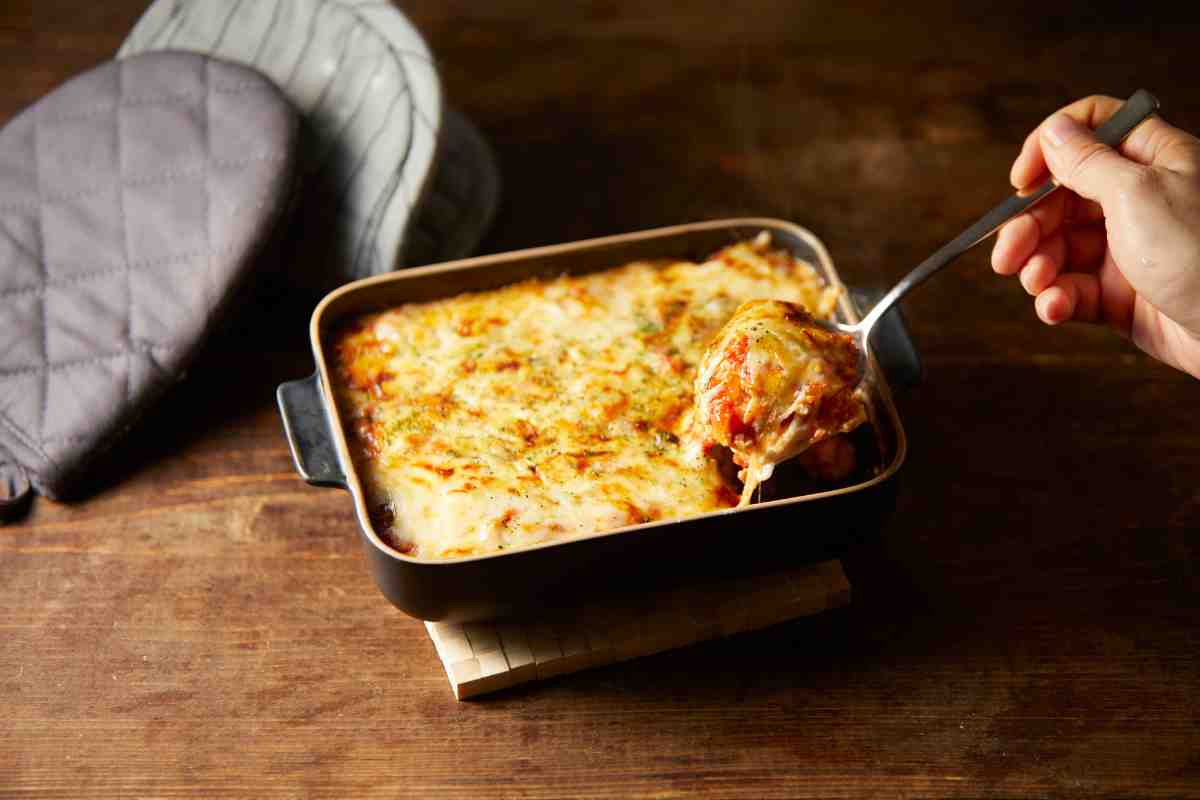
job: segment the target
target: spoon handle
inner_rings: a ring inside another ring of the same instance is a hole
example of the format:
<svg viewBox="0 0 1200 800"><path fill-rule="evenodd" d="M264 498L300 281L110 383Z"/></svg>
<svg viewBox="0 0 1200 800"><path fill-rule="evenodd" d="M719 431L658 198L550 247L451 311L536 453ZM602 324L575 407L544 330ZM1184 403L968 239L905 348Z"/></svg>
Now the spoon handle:
<svg viewBox="0 0 1200 800"><path fill-rule="evenodd" d="M857 326L865 340L878 319L911 290L992 234L1008 221L1027 210L1060 187L1052 178L1029 194L1011 196L994 208L923 262L897 283L871 310ZM1116 147L1141 123L1159 108L1159 101L1149 92L1139 89L1121 106L1113 116L1095 131L1097 138L1111 147Z"/></svg>

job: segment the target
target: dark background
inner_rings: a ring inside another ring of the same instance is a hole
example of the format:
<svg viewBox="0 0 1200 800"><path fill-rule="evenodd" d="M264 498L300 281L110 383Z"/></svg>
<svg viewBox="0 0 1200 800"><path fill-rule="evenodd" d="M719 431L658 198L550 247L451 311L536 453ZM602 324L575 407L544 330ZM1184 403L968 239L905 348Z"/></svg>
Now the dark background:
<svg viewBox="0 0 1200 800"><path fill-rule="evenodd" d="M911 446L896 516L884 534L845 560L856 595L850 608L760 632L504 693L477 703L455 704L424 628L387 606L367 577L347 496L307 488L294 476L273 405L274 384L310 371L305 329L311 297L241 315L239 335L219 337L186 381L125 442L105 486L72 507L40 500L22 524L0 528L0 795L176 795L218 790L256 796L415 794L671 796L704 789L725 796L1179 796L1200 794L1200 589L1195 558L1200 547L1200 383L1150 360L1104 329L1041 327L1019 284L992 276L983 247L915 293L905 307L926 362L925 382L899 399ZM1005 195L1009 165L1026 133L1053 109L1088 93L1156 92L1170 122L1200 132L1200 27L1172 7L1011 1L1006 3L591 2L436 0L402 3L439 58L448 101L475 121L495 147L504 178L504 206L483 249L494 251L743 213L792 219L822 236L848 283L885 287ZM79 71L111 56L143 8L142 0L0 2L0 121Z"/></svg>

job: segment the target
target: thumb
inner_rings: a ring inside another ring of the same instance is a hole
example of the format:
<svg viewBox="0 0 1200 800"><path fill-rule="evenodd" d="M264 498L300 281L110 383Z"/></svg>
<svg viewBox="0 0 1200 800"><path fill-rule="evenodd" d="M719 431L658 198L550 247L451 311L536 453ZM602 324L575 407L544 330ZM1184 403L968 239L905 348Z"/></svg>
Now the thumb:
<svg viewBox="0 0 1200 800"><path fill-rule="evenodd" d="M1097 139L1093 131L1067 114L1059 112L1049 118L1040 128L1040 141L1047 166L1057 182L1086 198L1101 203L1118 191L1142 166L1128 160Z"/></svg>

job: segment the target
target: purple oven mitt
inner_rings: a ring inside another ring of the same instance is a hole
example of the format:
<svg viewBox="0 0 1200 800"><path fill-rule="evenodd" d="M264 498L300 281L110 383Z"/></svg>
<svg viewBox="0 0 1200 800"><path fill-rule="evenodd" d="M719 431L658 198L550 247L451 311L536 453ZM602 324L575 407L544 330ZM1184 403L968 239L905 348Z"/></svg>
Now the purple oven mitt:
<svg viewBox="0 0 1200 800"><path fill-rule="evenodd" d="M235 290L249 272L285 208L297 137L297 115L275 86L254 70L192 53L158 52L103 64L71 80L11 120L0 132L0 498L0 511L13 508L32 487L52 498L69 494L95 456L111 444L162 391L178 379Z"/></svg>

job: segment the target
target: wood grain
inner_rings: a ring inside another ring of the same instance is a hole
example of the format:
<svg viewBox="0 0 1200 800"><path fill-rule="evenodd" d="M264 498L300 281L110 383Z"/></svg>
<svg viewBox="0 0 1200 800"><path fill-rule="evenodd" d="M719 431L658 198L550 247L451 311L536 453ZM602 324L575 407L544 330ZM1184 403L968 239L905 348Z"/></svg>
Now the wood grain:
<svg viewBox="0 0 1200 800"><path fill-rule="evenodd" d="M1200 585L1196 565L1200 547L1200 383L1152 362L1101 329L1040 327L1020 286L994 278L982 249L917 292L905 306L928 367L924 384L899 400L912 445L896 514L888 529L845 559L856 597L850 607L761 632L500 693L474 704L455 704L424 626L390 608L369 582L346 496L306 487L294 476L271 398L276 383L308 372L305 323L314 298L264 296L230 325L192 372L115 453L90 498L68 506L39 500L28 519L0 531L0 795L11 797L331 796L603 797L711 795L754 797L1200 796ZM1168 120L1200 131L1200 87L1191 80L1200 27L1181 10L1015 1L987 8L941 0L912 4L702 0L680 3L425 0L403 4L440 58L447 96L493 141L506 180L504 206L485 250L492 251L734 214L790 217L822 235L848 281L886 286L1005 193L1007 168L1024 134L1053 108L1091 91L1125 95L1141 85L1160 95ZM0 6L0 120L72 75L111 55L144 6L141 0L18 0Z"/></svg>

